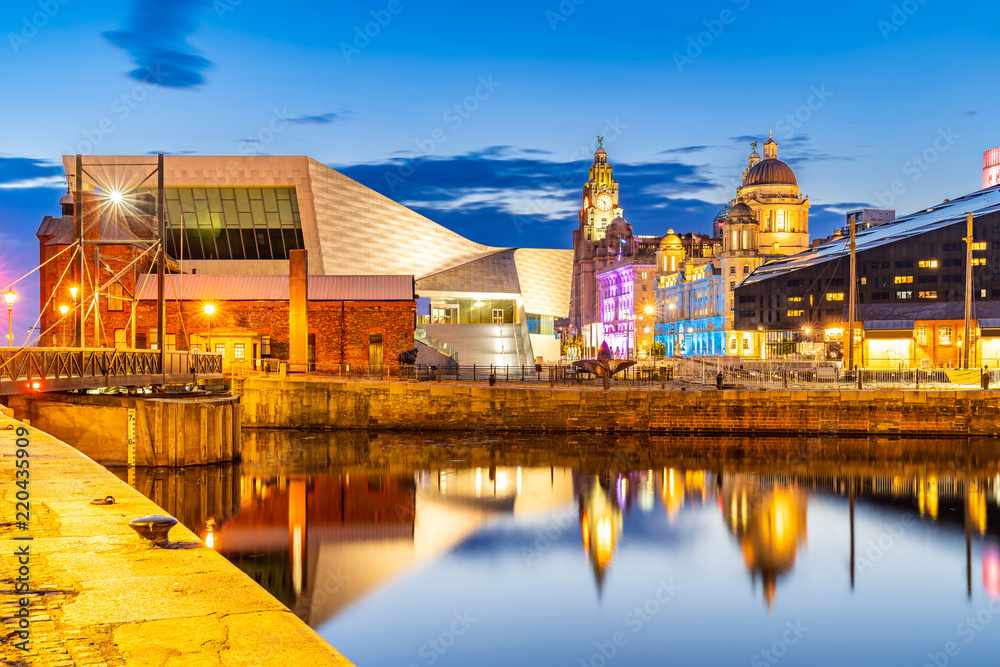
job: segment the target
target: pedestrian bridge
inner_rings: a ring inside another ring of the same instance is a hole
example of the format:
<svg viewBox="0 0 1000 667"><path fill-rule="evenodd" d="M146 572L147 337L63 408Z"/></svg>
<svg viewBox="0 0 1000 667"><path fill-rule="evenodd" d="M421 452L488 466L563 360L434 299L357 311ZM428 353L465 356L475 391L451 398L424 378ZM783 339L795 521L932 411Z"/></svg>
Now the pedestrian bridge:
<svg viewBox="0 0 1000 667"><path fill-rule="evenodd" d="M51 392L112 387L141 387L154 385L189 384L204 380L222 380L222 355L183 351L129 350L102 348L87 349L73 348L0 348L0 396L40 392Z"/></svg>

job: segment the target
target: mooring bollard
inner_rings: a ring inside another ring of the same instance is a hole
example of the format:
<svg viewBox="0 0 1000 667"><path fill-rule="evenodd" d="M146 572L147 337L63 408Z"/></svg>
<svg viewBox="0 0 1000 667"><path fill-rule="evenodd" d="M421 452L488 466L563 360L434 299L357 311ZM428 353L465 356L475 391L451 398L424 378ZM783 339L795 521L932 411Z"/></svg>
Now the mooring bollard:
<svg viewBox="0 0 1000 667"><path fill-rule="evenodd" d="M718 390L722 390L724 382L724 374L720 371L716 376L716 384Z"/></svg>
<svg viewBox="0 0 1000 667"><path fill-rule="evenodd" d="M176 519L168 516L158 515L150 515L137 518L129 521L129 526L143 538L161 547L168 545L169 541L167 536L171 528L179 522Z"/></svg>
<svg viewBox="0 0 1000 667"><path fill-rule="evenodd" d="M984 366L982 370L981 381L981 386L983 390L988 390L990 383L990 378L988 370L988 366Z"/></svg>

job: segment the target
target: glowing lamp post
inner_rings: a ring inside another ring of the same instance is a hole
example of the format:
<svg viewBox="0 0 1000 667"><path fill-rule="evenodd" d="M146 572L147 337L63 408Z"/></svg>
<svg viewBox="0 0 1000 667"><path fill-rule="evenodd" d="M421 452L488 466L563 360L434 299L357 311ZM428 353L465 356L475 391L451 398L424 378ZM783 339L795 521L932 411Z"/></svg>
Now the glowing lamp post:
<svg viewBox="0 0 1000 667"><path fill-rule="evenodd" d="M214 304L206 304L204 307L204 312L208 318L209 326L209 332L208 343L206 352L212 353L213 350L211 346L212 330L212 317L215 313L216 310Z"/></svg>
<svg viewBox="0 0 1000 667"><path fill-rule="evenodd" d="M14 304L19 295L12 290L10 286L3 295L5 302L6 300L8 311L8 347L13 347L12 318L12 312Z"/></svg>

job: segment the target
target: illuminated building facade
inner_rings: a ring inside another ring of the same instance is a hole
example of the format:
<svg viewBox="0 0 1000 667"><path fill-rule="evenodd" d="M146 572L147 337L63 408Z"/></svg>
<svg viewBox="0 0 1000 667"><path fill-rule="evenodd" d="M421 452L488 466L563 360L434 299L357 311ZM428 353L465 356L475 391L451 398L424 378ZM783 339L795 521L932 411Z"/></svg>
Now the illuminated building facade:
<svg viewBox="0 0 1000 667"><path fill-rule="evenodd" d="M955 367L962 357L962 346L971 345L970 361L973 366L1000 363L1000 193L996 188L974 193L857 233L857 302L855 340L855 362L866 367ZM844 238L793 256L774 260L754 271L736 290L736 331L758 338L763 358L802 354L803 347L821 343L839 359L848 315L850 260L849 240ZM963 341L964 325L967 214L973 213L973 324L971 341Z"/></svg>
<svg viewBox="0 0 1000 667"><path fill-rule="evenodd" d="M601 306L601 324L603 328L603 339L615 355L621 358L644 358L649 355L654 338L655 310L656 257L649 255L623 259L606 267L596 275ZM618 232L612 228L611 234Z"/></svg>
<svg viewBox="0 0 1000 667"><path fill-rule="evenodd" d="M984 151L983 172L983 189L990 188L1000 185L1000 147Z"/></svg>
<svg viewBox="0 0 1000 667"><path fill-rule="evenodd" d="M721 356L726 354L726 283L717 259L700 265L689 259L679 271L661 275L658 279L656 290L656 341L664 344L666 356Z"/></svg>

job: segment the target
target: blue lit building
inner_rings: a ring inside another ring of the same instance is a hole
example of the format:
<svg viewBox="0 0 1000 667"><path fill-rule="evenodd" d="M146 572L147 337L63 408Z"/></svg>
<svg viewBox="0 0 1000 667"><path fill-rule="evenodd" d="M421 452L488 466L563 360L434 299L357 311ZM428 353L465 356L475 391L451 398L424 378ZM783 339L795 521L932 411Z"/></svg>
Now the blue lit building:
<svg viewBox="0 0 1000 667"><path fill-rule="evenodd" d="M675 273L665 273L660 276L655 290L657 318L655 340L665 345L667 356L722 356L726 354L726 305L727 287L720 260L714 259L697 265L690 258Z"/></svg>

